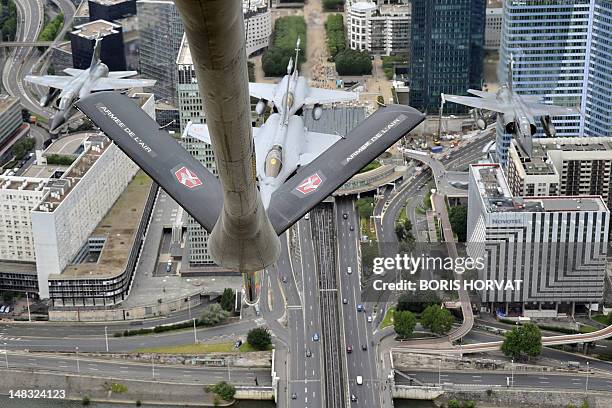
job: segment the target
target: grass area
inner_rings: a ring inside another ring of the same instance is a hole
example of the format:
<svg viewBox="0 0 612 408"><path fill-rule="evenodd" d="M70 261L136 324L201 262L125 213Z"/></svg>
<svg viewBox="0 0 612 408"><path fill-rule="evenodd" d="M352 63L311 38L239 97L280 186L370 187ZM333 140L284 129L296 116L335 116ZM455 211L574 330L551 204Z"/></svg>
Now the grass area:
<svg viewBox="0 0 612 408"><path fill-rule="evenodd" d="M406 212L406 208L404 207L402 207L402 209L399 214L398 219L398 221L403 222L408 218Z"/></svg>
<svg viewBox="0 0 612 408"><path fill-rule="evenodd" d="M175 354L197 354L212 353L216 352L221 353L246 352L250 352L259 351L252 347L249 343L245 342L237 350L234 346L234 342L224 342L222 343L205 343L191 344L157 347L137 349L137 352L146 353Z"/></svg>
<svg viewBox="0 0 612 408"><path fill-rule="evenodd" d="M585 326L581 326L579 331L581 332L579 333L591 333L598 330L594 327L589 325L583 325Z"/></svg>
<svg viewBox="0 0 612 408"><path fill-rule="evenodd" d="M602 324L607 325L609 324L607 315L594 315L596 316L592 316L592 319Z"/></svg>
<svg viewBox="0 0 612 408"><path fill-rule="evenodd" d="M359 173L364 173L375 169L381 167L382 164L377 160L374 160L371 162L359 171Z"/></svg>
<svg viewBox="0 0 612 408"><path fill-rule="evenodd" d="M388 309L383 320L382 320L380 324L380 328L383 329L386 327L391 326L394 324L394 316L395 308L392 308Z"/></svg>

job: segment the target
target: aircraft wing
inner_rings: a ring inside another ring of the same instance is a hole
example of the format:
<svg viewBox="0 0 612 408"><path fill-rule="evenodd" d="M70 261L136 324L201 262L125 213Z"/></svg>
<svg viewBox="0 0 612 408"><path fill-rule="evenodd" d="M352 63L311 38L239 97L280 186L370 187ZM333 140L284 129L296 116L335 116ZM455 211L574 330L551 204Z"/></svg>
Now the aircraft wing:
<svg viewBox="0 0 612 408"><path fill-rule="evenodd" d="M129 97L116 92L99 92L87 96L76 103L77 108L86 115L133 160L150 176L198 222L208 231L212 231L222 209L223 194L219 180L188 152L171 136L166 132Z"/></svg>
<svg viewBox="0 0 612 408"><path fill-rule="evenodd" d="M92 91L115 90L132 88L137 87L148 87L153 86L156 82L156 80L144 79L119 79L106 77L104 78L98 78L94 83L91 89Z"/></svg>
<svg viewBox="0 0 612 408"><path fill-rule="evenodd" d="M137 75L139 73L136 71L113 71L108 73L108 77L111 78L116 79L130 77Z"/></svg>
<svg viewBox="0 0 612 408"><path fill-rule="evenodd" d="M276 90L276 84L261 83L255 83L249 82L249 92L250 96L261 99L264 99L268 101L272 101L274 99L274 95Z"/></svg>
<svg viewBox="0 0 612 408"><path fill-rule="evenodd" d="M298 220L307 212L327 197L370 162L423 121L425 116L413 108L403 105L388 105L380 108L355 128L344 138L339 140L323 153L306 166L302 167L294 176L289 179L272 195L268 213L269 219L279 235Z"/></svg>
<svg viewBox="0 0 612 408"><path fill-rule="evenodd" d="M50 87L57 89L64 89L74 78L70 76L61 76L51 75L37 76L27 75L24 79L28 82L43 86Z"/></svg>
<svg viewBox="0 0 612 408"><path fill-rule="evenodd" d="M305 134L304 152L300 156L300 166L304 166L308 164L317 157L322 154L341 138L340 136L333 134L327 134L307 131Z"/></svg>
<svg viewBox="0 0 612 408"><path fill-rule="evenodd" d="M497 112L502 113L510 109L503 104L502 106L497 100L492 100L489 98L472 97L451 95L447 94L443 94L444 100L448 102L452 102L468 106L475 108L488 110Z"/></svg>
<svg viewBox="0 0 612 408"><path fill-rule="evenodd" d="M211 143L210 134L208 128L206 124L202 124L189 122L184 131L183 136L186 136L194 138L204 142L208 144L213 144ZM258 127L252 127L252 132L254 138L257 134L260 128Z"/></svg>
<svg viewBox="0 0 612 408"><path fill-rule="evenodd" d="M337 90L322 89L309 87L307 96L306 96L304 104L308 105L315 104L327 104L337 102L349 101L358 99L358 94L354 92L341 91Z"/></svg>
<svg viewBox="0 0 612 408"><path fill-rule="evenodd" d="M558 116L579 115L580 113L580 109L573 107L564 107L555 105L551 105L543 103L525 102L525 105L530 111L533 116Z"/></svg>
<svg viewBox="0 0 612 408"><path fill-rule="evenodd" d="M73 76L77 76L84 72L84 70L80 69L70 68L66 68L62 71L68 75Z"/></svg>
<svg viewBox="0 0 612 408"><path fill-rule="evenodd" d="M468 89L467 92L478 97L486 99L491 99L496 98L497 95L494 93L479 90L469 89Z"/></svg>

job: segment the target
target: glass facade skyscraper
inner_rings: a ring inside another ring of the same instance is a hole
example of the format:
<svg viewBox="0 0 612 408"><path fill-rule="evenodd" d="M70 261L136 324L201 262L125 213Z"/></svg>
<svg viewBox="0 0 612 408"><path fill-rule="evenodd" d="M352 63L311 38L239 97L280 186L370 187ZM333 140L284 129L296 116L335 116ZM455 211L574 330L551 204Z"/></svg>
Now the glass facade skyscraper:
<svg viewBox="0 0 612 408"><path fill-rule="evenodd" d="M485 0L412 0L412 6L410 87L409 104L417 109L431 113L437 113L440 105L440 93L446 93L465 95L468 88L481 89L483 70L485 14ZM467 107L456 104L447 104L444 111L448 113L461 113L467 111Z"/></svg>
<svg viewBox="0 0 612 408"><path fill-rule="evenodd" d="M151 89L157 99L165 100L176 106L177 102L176 87L176 59L180 47L184 29L178 10L172 0L137 0L138 27L140 38L140 73L143 77L157 80L156 84Z"/></svg>
<svg viewBox="0 0 612 408"><path fill-rule="evenodd" d="M582 115L553 118L558 136L612 136L612 98L609 93L612 88L612 2L608 0L520 0L509 0L504 2L503 21L500 55L499 78L504 83L507 76L507 63L512 55L515 61L513 72L513 87L519 94L543 96L543 101L559 105L580 107Z"/></svg>

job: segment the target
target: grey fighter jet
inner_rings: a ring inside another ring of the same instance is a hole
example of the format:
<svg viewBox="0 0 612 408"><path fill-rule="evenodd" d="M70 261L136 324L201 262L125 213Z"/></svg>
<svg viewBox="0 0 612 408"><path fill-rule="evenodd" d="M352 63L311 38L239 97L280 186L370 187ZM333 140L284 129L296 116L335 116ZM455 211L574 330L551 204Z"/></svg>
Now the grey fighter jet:
<svg viewBox="0 0 612 408"><path fill-rule="evenodd" d="M442 94L443 101L448 101L468 106L475 108L475 118L477 126L482 130L486 128L486 123L480 109L494 111L502 115L502 119L506 132L513 134L522 138L527 138L532 136L538 131L534 117L539 117L545 132L549 137L555 137L556 131L551 120L551 116L567 116L580 114L580 109L572 107L566 107L542 103L540 96L520 95L513 91L512 84L513 59L509 63L507 84L502 86L497 93L493 93L470 89L466 91L478 97L472 97Z"/></svg>
<svg viewBox="0 0 612 408"><path fill-rule="evenodd" d="M102 39L97 37L90 66L87 70L67 68L63 71L69 76L44 75L40 76L27 75L24 80L39 85L50 87L48 92L41 100L39 104L43 107L49 106L54 100L60 100L57 105L58 111L51 120L50 133L57 133L59 129L72 115L75 111L74 106L75 101L97 91L127 89L135 87L149 87L155 84L156 80L140 79L123 79L136 75L137 71L118 71L110 72L107 66L101 62L100 55Z"/></svg>
<svg viewBox="0 0 612 408"><path fill-rule="evenodd" d="M313 132L306 129L303 117L303 106L313 106L312 113L313 119L319 120L322 114L321 105L358 99L358 94L351 92L313 88L308 86L306 79L298 74L299 38L296 47L295 66L291 58L287 68L287 75L277 84L249 83L250 96L259 98L255 112L260 115L264 114L269 104L272 105L272 112L262 127L252 128L255 146L257 178L264 207L268 208L272 195L298 168L306 165L319 156L340 139L339 135ZM206 125L190 123L185 130L184 135L198 139L210 144L210 136Z"/></svg>

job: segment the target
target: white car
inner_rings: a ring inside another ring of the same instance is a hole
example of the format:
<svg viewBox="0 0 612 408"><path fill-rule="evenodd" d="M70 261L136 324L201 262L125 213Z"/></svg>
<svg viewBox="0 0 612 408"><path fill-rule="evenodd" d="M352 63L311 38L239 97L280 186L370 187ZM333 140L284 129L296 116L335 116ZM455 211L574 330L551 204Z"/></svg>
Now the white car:
<svg viewBox="0 0 612 408"><path fill-rule="evenodd" d="M352 274L352 269L349 265L349 267L347 267L347 272L348 274Z"/></svg>
<svg viewBox="0 0 612 408"><path fill-rule="evenodd" d="M363 384L363 380L362 376L358 375L360 376L356 376L356 382L358 385L362 385Z"/></svg>
<svg viewBox="0 0 612 408"><path fill-rule="evenodd" d="M370 316L367 316L367 322L370 323L372 322L372 316L368 315Z"/></svg>
<svg viewBox="0 0 612 408"><path fill-rule="evenodd" d="M4 313L5 311L6 306L2 305L1 307L0 305L0 314Z"/></svg>

